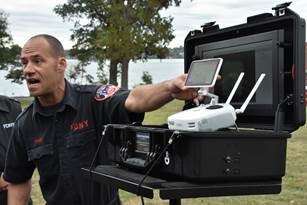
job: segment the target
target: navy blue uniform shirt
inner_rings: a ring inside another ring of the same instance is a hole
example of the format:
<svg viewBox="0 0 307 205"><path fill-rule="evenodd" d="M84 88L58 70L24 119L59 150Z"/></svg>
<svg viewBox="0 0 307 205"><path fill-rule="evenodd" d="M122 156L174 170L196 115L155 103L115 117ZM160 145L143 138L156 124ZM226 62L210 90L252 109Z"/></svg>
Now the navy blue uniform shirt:
<svg viewBox="0 0 307 205"><path fill-rule="evenodd" d="M82 176L80 171L82 167L89 167L92 160L98 144L100 135L98 127L111 123L121 123L142 122L145 113L129 113L125 108L124 104L129 92L123 90L119 90L113 95L104 99L103 93L109 93L106 89L99 89L102 93L96 92L98 86L73 86L66 81L65 93L63 101L56 105L49 107L41 107L37 99L19 116L15 124L13 135L9 145L6 161L6 165L4 175L4 179L12 183L23 183L32 178L34 169L37 168L40 176L40 185L44 198L48 205L105 205L117 196L117 190L110 186L98 184L87 179ZM102 152L100 164L108 163L106 152ZM96 100L97 94L100 101Z"/></svg>
<svg viewBox="0 0 307 205"><path fill-rule="evenodd" d="M21 106L19 102L17 100L3 96L0 95L0 176L2 172L3 172L5 164L5 156L7 148L13 127L14 127L14 122L16 118L21 112Z"/></svg>

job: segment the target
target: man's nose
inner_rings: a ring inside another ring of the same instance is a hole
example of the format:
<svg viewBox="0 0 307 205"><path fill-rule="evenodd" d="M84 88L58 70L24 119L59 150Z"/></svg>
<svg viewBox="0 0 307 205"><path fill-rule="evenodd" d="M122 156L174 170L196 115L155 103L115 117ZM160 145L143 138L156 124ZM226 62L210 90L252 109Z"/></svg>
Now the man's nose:
<svg viewBox="0 0 307 205"><path fill-rule="evenodd" d="M34 68L33 64L31 64L30 62L24 66L23 72L24 76L31 74L35 72L35 68Z"/></svg>

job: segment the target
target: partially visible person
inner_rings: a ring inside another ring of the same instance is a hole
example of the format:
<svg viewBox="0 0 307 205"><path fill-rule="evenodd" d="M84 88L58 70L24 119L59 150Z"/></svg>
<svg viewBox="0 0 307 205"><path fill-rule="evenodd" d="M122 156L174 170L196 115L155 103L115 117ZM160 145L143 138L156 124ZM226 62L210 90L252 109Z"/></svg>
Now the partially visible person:
<svg viewBox="0 0 307 205"><path fill-rule="evenodd" d="M0 177L0 204L2 205L6 205L7 203L7 191L8 183L3 180L2 176L3 170L4 172L5 161L5 157L8 144L11 133L14 126L14 122L16 118L21 112L22 111L20 103L16 100L2 95L0 95Z"/></svg>
<svg viewBox="0 0 307 205"><path fill-rule="evenodd" d="M171 80L159 84L139 86L130 91L121 89L113 85L89 86L71 85L64 77L66 62L63 46L56 38L45 34L32 37L24 46L21 53L21 59L23 66L23 71L30 95L35 97L33 103L17 118L12 137L8 148L4 175L4 179L10 182L8 198L10 205L25 205L29 198L31 187L31 178L36 167L40 176L39 181L43 196L48 205L98 205L117 204L121 204L116 189L112 186L95 183L82 177L80 171L82 167L89 167L96 150L103 125L114 123L123 123L142 122L145 112L157 109L174 99L192 99L198 96L196 89L187 89L183 86L187 75L183 74ZM108 163L107 153L104 145L99 163Z"/></svg>

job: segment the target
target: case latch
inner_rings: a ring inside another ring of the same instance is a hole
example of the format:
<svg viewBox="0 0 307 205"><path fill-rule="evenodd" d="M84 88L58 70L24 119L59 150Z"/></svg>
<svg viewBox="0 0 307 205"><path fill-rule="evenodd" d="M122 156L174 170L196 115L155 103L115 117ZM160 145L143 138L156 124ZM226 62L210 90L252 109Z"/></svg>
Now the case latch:
<svg viewBox="0 0 307 205"><path fill-rule="evenodd" d="M201 26L203 33L207 33L213 31L219 30L219 25L217 25L219 24L215 25L216 22L214 21L212 22L208 22L204 24Z"/></svg>
<svg viewBox="0 0 307 205"><path fill-rule="evenodd" d="M201 31L199 30L194 30L190 31L190 35L189 33L190 36L195 36L201 33Z"/></svg>
<svg viewBox="0 0 307 205"><path fill-rule="evenodd" d="M286 3L279 4L272 8L272 10L275 10L275 16L284 16L286 14L286 10L292 2L284 2Z"/></svg>

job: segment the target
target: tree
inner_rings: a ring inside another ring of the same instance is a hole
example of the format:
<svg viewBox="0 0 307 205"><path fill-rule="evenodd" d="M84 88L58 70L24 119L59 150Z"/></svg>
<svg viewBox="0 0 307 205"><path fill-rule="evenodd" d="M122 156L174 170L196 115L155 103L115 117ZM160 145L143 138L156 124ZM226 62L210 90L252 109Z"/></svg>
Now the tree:
<svg viewBox="0 0 307 205"><path fill-rule="evenodd" d="M141 78L142 78L143 83L140 84L152 84L152 77L148 71L143 71L143 74Z"/></svg>
<svg viewBox="0 0 307 205"><path fill-rule="evenodd" d="M22 70L16 68L21 66L21 64L19 60L21 49L18 45L14 44L11 36L8 31L7 14L3 11L0 10L0 70L8 70L9 74L6 75L6 79L12 79L12 81L18 83L22 83Z"/></svg>
<svg viewBox="0 0 307 205"><path fill-rule="evenodd" d="M156 55L160 58L166 57L168 51L167 46L174 37L172 33L172 17L161 17L159 12L163 9L166 9L172 5L179 6L182 0L68 0L68 2L62 5L57 5L53 10L65 20L74 22L74 28L71 38L75 43L72 49L72 54L78 58L82 62L87 62L94 59L101 65L107 60L110 60L109 77L110 83L117 85L117 78L118 68L121 67L121 87L128 88L128 67L130 61L139 59L146 60L148 56ZM88 19L84 24L84 19Z"/></svg>

